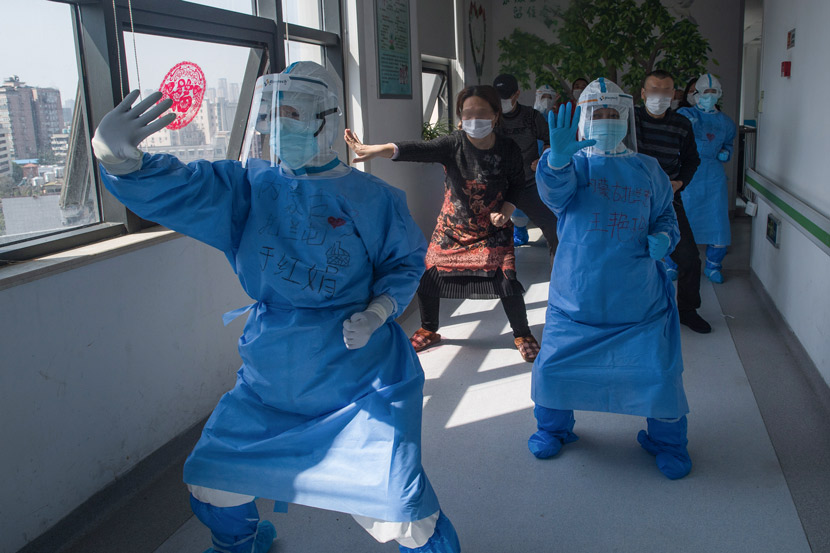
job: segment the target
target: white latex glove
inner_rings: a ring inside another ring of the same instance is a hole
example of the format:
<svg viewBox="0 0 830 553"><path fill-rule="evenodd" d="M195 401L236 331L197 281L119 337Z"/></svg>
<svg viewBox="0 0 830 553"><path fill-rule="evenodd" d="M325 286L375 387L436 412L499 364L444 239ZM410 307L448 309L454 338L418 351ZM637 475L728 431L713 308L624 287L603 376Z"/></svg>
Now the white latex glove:
<svg viewBox="0 0 830 553"><path fill-rule="evenodd" d="M137 147L145 138L170 124L177 117L174 112L159 118L162 113L169 109L173 102L170 98L154 106L162 97L162 92L155 92L135 106L131 107L139 95L139 90L134 90L125 97L123 101L104 117L99 124L91 141L95 155L103 167L112 175L125 175L141 169L143 154Z"/></svg>
<svg viewBox="0 0 830 553"><path fill-rule="evenodd" d="M371 336L383 323L379 316L373 312L369 311L364 311L353 314L350 319L345 320L343 324L343 333L344 339L347 349L358 349L364 347L368 342Z"/></svg>
<svg viewBox="0 0 830 553"><path fill-rule="evenodd" d="M396 302L389 296L383 294L373 299L365 311L355 313L348 319L343 322L343 336L347 349L359 349L366 345L374 332L381 327L396 308Z"/></svg>

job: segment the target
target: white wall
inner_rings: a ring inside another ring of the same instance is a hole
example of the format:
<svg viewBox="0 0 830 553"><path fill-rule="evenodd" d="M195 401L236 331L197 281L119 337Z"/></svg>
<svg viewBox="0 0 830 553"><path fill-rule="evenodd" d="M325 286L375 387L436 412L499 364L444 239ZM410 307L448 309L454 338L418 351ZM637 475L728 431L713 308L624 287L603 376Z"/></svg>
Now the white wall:
<svg viewBox="0 0 830 553"><path fill-rule="evenodd" d="M827 70L830 51L830 34L826 33L830 20L830 3L825 0L764 0L764 27L762 45L761 90L764 95L762 112L759 116L759 130L756 168L760 173L830 218L830 187L827 176L826 152L830 146L825 96L830 88L830 74ZM780 77L781 61L792 61L792 78ZM786 50L787 31L797 29L795 48Z"/></svg>
<svg viewBox="0 0 830 553"><path fill-rule="evenodd" d="M744 51L742 75L742 98L740 110L741 115L740 120L740 125L746 120L757 120L757 112L759 96L760 64L761 50L760 43L752 43L744 45Z"/></svg>
<svg viewBox="0 0 830 553"><path fill-rule="evenodd" d="M798 228L782 217L778 210L757 194L759 208L753 221L751 267L816 366L826 382L830 385L830 285L830 257L804 236ZM766 238L767 215L772 212L782 221L779 228L780 246L777 250Z"/></svg>
<svg viewBox="0 0 830 553"><path fill-rule="evenodd" d="M354 0L346 3L346 36L343 41L345 48L350 124L364 143L383 143L421 139L422 117L421 65L418 20L419 1L410 2L412 99L378 99L378 84L374 0ZM431 235L443 198L444 172L440 165L434 164L395 162L385 159L376 159L366 164L354 164L356 168L369 172L406 192L409 209L427 238Z"/></svg>
<svg viewBox="0 0 830 553"><path fill-rule="evenodd" d="M455 30L454 6L452 0L415 0L418 15L417 20L420 49L419 53L449 59L455 59Z"/></svg>
<svg viewBox="0 0 830 553"><path fill-rule="evenodd" d="M825 0L765 0L761 68L762 110L758 117L756 167L758 172L826 216L830 216L830 183L827 177L826 153L830 147L830 136L827 132L828 119L821 99L830 87L830 74L826 71L830 42L826 27L830 21L830 3ZM778 308L830 385L830 259L795 227L783 221L781 248L777 251L765 242L766 215L771 208L759 198L759 211L753 223L753 247L751 265ZM793 62L792 78L780 78L780 63L786 60ZM786 50L787 31L797 29L795 48Z"/></svg>
<svg viewBox="0 0 830 553"><path fill-rule="evenodd" d="M182 237L0 291L0 401L4 415L0 430L0 472L3 476L0 497L0 552L10 553L18 550L159 447L208 415L222 394L233 386L240 361L235 347L242 322L223 328L221 314L250 302L221 252Z"/></svg>

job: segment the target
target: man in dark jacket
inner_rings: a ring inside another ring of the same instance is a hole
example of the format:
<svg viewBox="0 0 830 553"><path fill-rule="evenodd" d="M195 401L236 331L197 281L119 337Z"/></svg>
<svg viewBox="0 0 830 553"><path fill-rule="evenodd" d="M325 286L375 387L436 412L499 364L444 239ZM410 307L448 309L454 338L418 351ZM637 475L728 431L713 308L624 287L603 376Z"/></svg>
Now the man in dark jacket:
<svg viewBox="0 0 830 553"><path fill-rule="evenodd" d="M670 74L661 70L655 70L646 76L641 93L645 105L635 107L635 115L638 151L655 158L669 177L674 191L673 202L680 230L680 241L670 257L676 264L678 291L677 300L680 322L696 332L709 333L712 327L696 312L701 304L700 289L701 262L697 246L683 206L680 192L689 184L700 162L693 130L690 121L670 108L674 93L674 81Z"/></svg>
<svg viewBox="0 0 830 553"><path fill-rule="evenodd" d="M552 265L558 240L556 232L557 219L541 200L537 191L535 174L536 164L540 156L538 140L542 141L544 149L548 147L549 133L547 122L541 113L529 106L519 104L517 100L520 93L517 80L513 75L502 74L495 78L493 85L502 99L502 123L495 128L497 132L514 140L521 150L524 163L525 179L525 186L520 195L516 200L516 207L525 213L530 220L540 228L547 242Z"/></svg>

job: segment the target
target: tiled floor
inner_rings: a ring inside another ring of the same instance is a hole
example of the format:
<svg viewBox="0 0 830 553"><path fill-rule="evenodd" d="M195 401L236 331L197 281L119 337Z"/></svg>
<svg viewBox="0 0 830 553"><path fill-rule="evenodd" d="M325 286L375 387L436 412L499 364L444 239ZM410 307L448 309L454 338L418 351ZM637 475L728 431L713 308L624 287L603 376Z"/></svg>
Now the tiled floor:
<svg viewBox="0 0 830 553"><path fill-rule="evenodd" d="M540 462L527 451L526 439L535 430L529 394L531 365L523 362L515 349L504 312L496 300L447 301L442 302L442 344L419 355L426 374L423 438L424 464L444 509L457 528L464 551L477 553L548 552L798 553L811 551L801 519L775 450L720 303L710 282L703 280L701 313L713 326L712 335L698 335L683 327L684 378L691 409L689 417L689 447L695 468L684 480L668 481L634 439L645 419L611 414L576 412L576 432L582 438L553 459ZM156 499L151 513L137 509L114 516L98 538L91 536L70 550L87 553L110 552L200 553L210 545L208 531L196 520L183 514L187 493L175 470L161 476L144 497L170 498L169 513L185 522L175 529L157 522L165 519L164 500ZM271 553L305 553L395 551L395 544L377 544L347 515L291 505L287 514L271 514L271 502L259 500L261 514L274 522L279 534ZM536 231L530 231L538 243L517 250L519 276L528 290L526 299L531 327L538 340L542 337L548 275L547 255ZM416 312L402 326L410 333L419 326ZM813 553L824 550L814 541ZM144 516L149 523L141 532Z"/></svg>

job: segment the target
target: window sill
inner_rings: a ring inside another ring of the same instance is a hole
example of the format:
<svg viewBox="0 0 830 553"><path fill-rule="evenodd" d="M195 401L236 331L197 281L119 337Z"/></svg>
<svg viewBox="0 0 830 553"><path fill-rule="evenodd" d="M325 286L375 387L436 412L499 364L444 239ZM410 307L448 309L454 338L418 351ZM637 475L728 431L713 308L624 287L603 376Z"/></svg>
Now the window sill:
<svg viewBox="0 0 830 553"><path fill-rule="evenodd" d="M114 238L53 254L26 261L13 263L6 266L0 267L0 291L90 264L171 240L183 236L164 227L157 226L132 234L119 236Z"/></svg>

